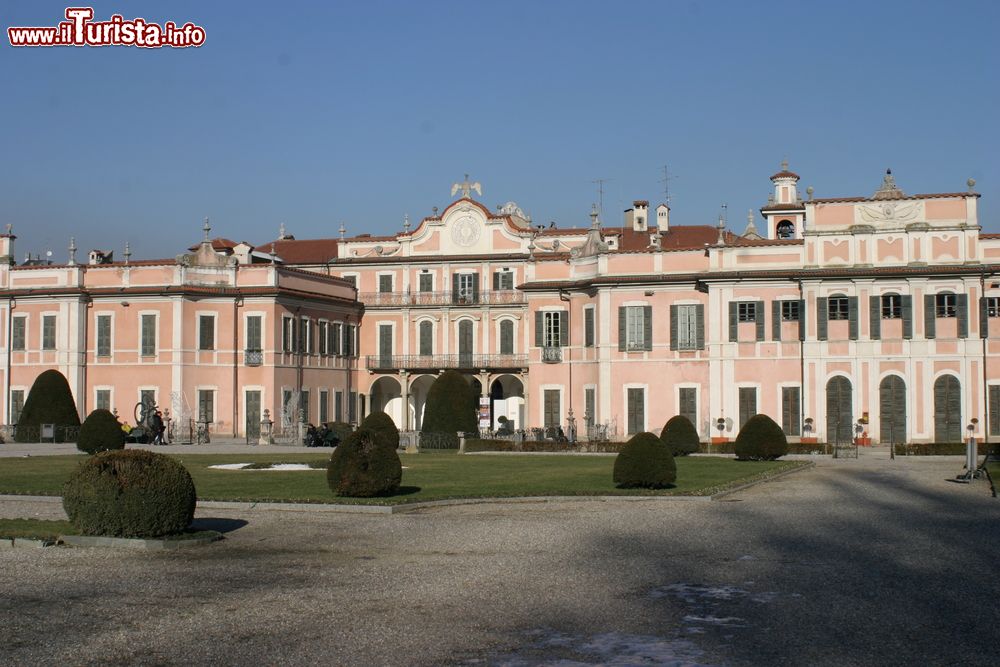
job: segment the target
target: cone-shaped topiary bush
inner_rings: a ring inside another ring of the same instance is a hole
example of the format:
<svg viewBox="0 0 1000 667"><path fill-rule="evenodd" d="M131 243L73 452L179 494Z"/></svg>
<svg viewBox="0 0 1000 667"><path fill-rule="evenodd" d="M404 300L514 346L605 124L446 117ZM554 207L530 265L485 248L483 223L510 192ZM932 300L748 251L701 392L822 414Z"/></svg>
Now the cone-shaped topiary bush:
<svg viewBox="0 0 1000 667"><path fill-rule="evenodd" d="M399 445L399 432L392 418L386 413L382 411L377 411L370 414L364 419L359 428L373 430L383 437L386 444L394 449L398 449Z"/></svg>
<svg viewBox="0 0 1000 667"><path fill-rule="evenodd" d="M458 371L448 370L437 377L429 389L421 429L423 433L443 433L454 434L458 432L478 432L478 423L476 409L476 397L469 383Z"/></svg>
<svg viewBox="0 0 1000 667"><path fill-rule="evenodd" d="M179 533L188 527L193 519L196 502L196 492L190 474L180 463L164 455L143 450L118 450L99 453L81 464L66 483L63 490L63 504L68 517L81 534L120 537L155 537Z"/></svg>
<svg viewBox="0 0 1000 667"><path fill-rule="evenodd" d="M679 415L668 420L661 432L660 438L671 450L672 456L685 456L698 451L699 445L699 439L696 429L688 418Z"/></svg>
<svg viewBox="0 0 1000 667"><path fill-rule="evenodd" d="M750 418L741 429L735 441L734 450L737 460L774 460L788 453L787 439L780 426L765 414L757 414Z"/></svg>
<svg viewBox="0 0 1000 667"><path fill-rule="evenodd" d="M334 451L327 467L327 477L328 485L335 495L351 497L370 497L391 495L399 489L402 473L402 466L397 452L378 432L368 429L360 429L350 434Z"/></svg>
<svg viewBox="0 0 1000 667"><path fill-rule="evenodd" d="M80 429L77 445L78 450L91 454L95 454L102 451L123 449L125 445L125 435L118 420L110 411L103 409L98 409L91 412L84 421Z"/></svg>
<svg viewBox="0 0 1000 667"><path fill-rule="evenodd" d="M67 379L58 371L49 369L40 374L35 380L26 399L18 421L15 437L17 442L38 442L40 435L40 425L50 423L60 427L80 427L80 421L76 406ZM56 428L56 439L62 441L64 429Z"/></svg>
<svg viewBox="0 0 1000 667"><path fill-rule="evenodd" d="M613 475L614 483L620 488L646 488L655 489L670 486L676 481L676 465L670 449L662 440L652 433L644 432L633 436L620 451L615 460Z"/></svg>

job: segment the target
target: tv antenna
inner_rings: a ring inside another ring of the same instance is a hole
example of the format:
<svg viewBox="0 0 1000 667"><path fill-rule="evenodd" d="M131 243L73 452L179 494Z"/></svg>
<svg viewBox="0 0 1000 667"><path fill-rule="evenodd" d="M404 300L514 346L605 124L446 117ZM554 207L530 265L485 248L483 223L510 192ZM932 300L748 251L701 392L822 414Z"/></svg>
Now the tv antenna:
<svg viewBox="0 0 1000 667"><path fill-rule="evenodd" d="M603 202L604 184L612 181L612 179L602 179L597 179L591 182L598 185L599 203L599 210L603 219L604 215Z"/></svg>
<svg viewBox="0 0 1000 667"><path fill-rule="evenodd" d="M663 184L664 202L669 207L671 202L671 197L669 189L669 182L677 177L669 172L668 165L663 165L662 170L663 177L658 181Z"/></svg>

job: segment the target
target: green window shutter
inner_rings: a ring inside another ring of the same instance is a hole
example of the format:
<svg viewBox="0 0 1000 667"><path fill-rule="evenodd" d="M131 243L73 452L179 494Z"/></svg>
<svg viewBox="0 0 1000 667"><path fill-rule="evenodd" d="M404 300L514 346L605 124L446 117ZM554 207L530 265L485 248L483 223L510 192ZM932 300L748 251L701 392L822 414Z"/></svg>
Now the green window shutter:
<svg viewBox="0 0 1000 667"><path fill-rule="evenodd" d="M817 336L818 340L827 340L828 336L828 297L819 297L816 299L817 307Z"/></svg>
<svg viewBox="0 0 1000 667"><path fill-rule="evenodd" d="M644 343L644 350L652 350L652 306L643 306Z"/></svg>
<svg viewBox="0 0 1000 667"><path fill-rule="evenodd" d="M988 412L989 434L993 436L1000 435L1000 385L990 385L988 395Z"/></svg>
<svg viewBox="0 0 1000 667"><path fill-rule="evenodd" d="M569 342L568 311L559 311L559 346L564 347L569 346Z"/></svg>
<svg viewBox="0 0 1000 667"><path fill-rule="evenodd" d="M544 339L544 313L541 311L535 311L535 347L543 347Z"/></svg>
<svg viewBox="0 0 1000 667"><path fill-rule="evenodd" d="M968 294L956 294L956 309L958 338L968 338L969 323L968 310Z"/></svg>
<svg viewBox="0 0 1000 667"><path fill-rule="evenodd" d="M513 338L513 323L508 320L503 320L500 325L500 354L513 354L514 349Z"/></svg>
<svg viewBox="0 0 1000 667"><path fill-rule="evenodd" d="M806 336L806 302L803 298L798 301L799 308L798 337L800 341L804 341Z"/></svg>
<svg viewBox="0 0 1000 667"><path fill-rule="evenodd" d="M696 348L700 350L705 349L705 335L704 312L704 304L698 304L695 306L696 324L695 332L696 340Z"/></svg>
<svg viewBox="0 0 1000 667"><path fill-rule="evenodd" d="M781 391L782 395L782 428L786 435L795 436L799 436L800 398L800 387L783 387Z"/></svg>
<svg viewBox="0 0 1000 667"><path fill-rule="evenodd" d="M873 295L869 297L869 331L871 340L880 340L881 309L881 297Z"/></svg>
<svg viewBox="0 0 1000 667"><path fill-rule="evenodd" d="M777 341L781 341L781 326L782 322L781 317L781 306L782 302L778 300L774 300L771 302L772 310L772 340Z"/></svg>
<svg viewBox="0 0 1000 667"><path fill-rule="evenodd" d="M474 274L472 284L472 299L473 303L478 303L479 297L479 280L480 276L478 274Z"/></svg>
<svg viewBox="0 0 1000 667"><path fill-rule="evenodd" d="M981 338L989 338L989 320L987 302L986 297L980 297L979 302L979 330Z"/></svg>
<svg viewBox="0 0 1000 667"><path fill-rule="evenodd" d="M670 350L678 350L678 310L679 310L677 305L670 305Z"/></svg>
<svg viewBox="0 0 1000 667"><path fill-rule="evenodd" d="M756 301L755 318L756 340L761 341L765 340L765 314L764 310L765 306L765 301Z"/></svg>
<svg viewBox="0 0 1000 667"><path fill-rule="evenodd" d="M738 342L738 302L729 302L729 342Z"/></svg>
<svg viewBox="0 0 1000 667"><path fill-rule="evenodd" d="M626 323L627 321L626 306L619 306L618 311L618 348L621 352L626 350Z"/></svg>
<svg viewBox="0 0 1000 667"><path fill-rule="evenodd" d="M913 335L913 318L912 295L901 295L901 311L903 322L903 339L912 339Z"/></svg>
<svg viewBox="0 0 1000 667"><path fill-rule="evenodd" d="M924 296L924 316L925 330L924 334L926 339L933 339L936 335L936 318L935 295L928 294Z"/></svg>
<svg viewBox="0 0 1000 667"><path fill-rule="evenodd" d="M906 442L906 415L905 384L899 376L891 375L883 379L879 387L880 431L880 444L894 444Z"/></svg>
<svg viewBox="0 0 1000 667"><path fill-rule="evenodd" d="M460 287L460 282L458 273L452 273L452 303L459 303Z"/></svg>
<svg viewBox="0 0 1000 667"><path fill-rule="evenodd" d="M594 330L595 326L594 317L595 312L593 308L588 308L584 310L585 323L584 342L585 347L594 347Z"/></svg>
<svg viewBox="0 0 1000 667"><path fill-rule="evenodd" d="M495 271L493 274L493 291L500 291L500 272Z"/></svg>
<svg viewBox="0 0 1000 667"><path fill-rule="evenodd" d="M422 321L419 326L419 350L421 355L428 356L432 354L432 350L433 324L428 321Z"/></svg>
<svg viewBox="0 0 1000 667"><path fill-rule="evenodd" d="M857 340L859 336L858 310L859 309L857 296L850 296L848 300L849 340Z"/></svg>

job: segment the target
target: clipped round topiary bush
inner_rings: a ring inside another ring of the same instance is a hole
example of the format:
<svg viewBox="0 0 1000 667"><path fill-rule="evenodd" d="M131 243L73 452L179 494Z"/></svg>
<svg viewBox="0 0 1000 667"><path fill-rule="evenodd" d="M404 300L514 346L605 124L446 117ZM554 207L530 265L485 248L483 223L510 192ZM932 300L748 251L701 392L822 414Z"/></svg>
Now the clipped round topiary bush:
<svg viewBox="0 0 1000 667"><path fill-rule="evenodd" d="M671 450L672 456L685 456L699 451L699 439L696 429L688 418L678 415L668 420L661 432L660 438Z"/></svg>
<svg viewBox="0 0 1000 667"><path fill-rule="evenodd" d="M456 371L450 370L444 372L434 380L428 392L421 429L423 433L447 433L453 435L458 432L478 432L478 421L476 411L476 396L471 386L464 376Z"/></svg>
<svg viewBox="0 0 1000 667"><path fill-rule="evenodd" d="M77 449L90 454L95 454L102 451L123 449L125 445L125 435L118 420L110 411L103 409L96 409L89 414L81 426L77 443Z"/></svg>
<svg viewBox="0 0 1000 667"><path fill-rule="evenodd" d="M64 429L58 427L80 427L80 421L76 406L67 379L58 371L50 369L43 372L35 380L28 394L18 420L15 436L16 442L39 442L41 424L56 424L56 442L64 441Z"/></svg>
<svg viewBox="0 0 1000 667"><path fill-rule="evenodd" d="M368 429L360 429L350 434L334 451L327 467L327 477L328 485L335 495L350 497L371 497L392 495L399 489L402 473L402 467L397 451L384 441L378 432Z"/></svg>
<svg viewBox="0 0 1000 667"><path fill-rule="evenodd" d="M99 453L81 464L66 483L63 490L63 506L70 520L83 535L141 538L154 537L179 533L189 526L193 518L196 504L196 492L190 474L180 463L164 455L143 450L118 450Z"/></svg>
<svg viewBox="0 0 1000 667"><path fill-rule="evenodd" d="M662 440L652 433L644 432L633 436L620 451L615 460L613 475L614 482L618 488L664 488L673 484L676 480L676 465L670 449Z"/></svg>
<svg viewBox="0 0 1000 667"><path fill-rule="evenodd" d="M765 414L757 414L747 420L737 435L734 446L734 451L738 460L774 460L788 453L787 439L780 426Z"/></svg>
<svg viewBox="0 0 1000 667"><path fill-rule="evenodd" d="M377 411L370 414L365 418L359 427L361 429L367 429L376 431L382 437L379 442L383 441L394 449L398 449L399 445L399 431L391 417L386 413L382 411Z"/></svg>

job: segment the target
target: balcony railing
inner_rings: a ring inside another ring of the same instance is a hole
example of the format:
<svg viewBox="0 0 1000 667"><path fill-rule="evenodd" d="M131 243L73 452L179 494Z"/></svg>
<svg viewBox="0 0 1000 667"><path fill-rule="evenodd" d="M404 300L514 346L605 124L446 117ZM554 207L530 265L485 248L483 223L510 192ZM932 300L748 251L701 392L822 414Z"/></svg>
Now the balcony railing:
<svg viewBox="0 0 1000 667"><path fill-rule="evenodd" d="M528 361L527 355L517 354L453 354L448 355L366 355L366 369L371 370L423 370L446 369L510 369L527 367Z"/></svg>
<svg viewBox="0 0 1000 667"><path fill-rule="evenodd" d="M542 363L562 363L562 347L542 347Z"/></svg>
<svg viewBox="0 0 1000 667"><path fill-rule="evenodd" d="M516 305L525 303L524 293L517 290L501 290L497 291L482 291L474 294L468 293L447 291L443 292L368 292L359 294L359 300L369 307L452 306L481 305Z"/></svg>
<svg viewBox="0 0 1000 667"><path fill-rule="evenodd" d="M262 350L256 349L247 349L245 352L245 365L251 367L261 366L263 363L263 354Z"/></svg>

